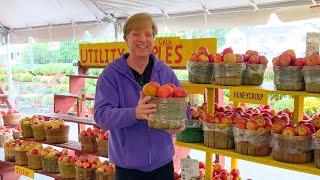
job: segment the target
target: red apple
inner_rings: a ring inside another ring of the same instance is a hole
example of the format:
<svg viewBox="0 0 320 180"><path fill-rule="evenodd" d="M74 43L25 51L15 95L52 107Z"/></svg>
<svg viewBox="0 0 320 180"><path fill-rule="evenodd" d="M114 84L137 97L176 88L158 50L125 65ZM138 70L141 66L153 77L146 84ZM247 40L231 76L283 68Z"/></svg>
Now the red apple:
<svg viewBox="0 0 320 180"><path fill-rule="evenodd" d="M198 47L196 50L196 55L200 56L201 55L206 55L206 57L209 53L208 49L205 47Z"/></svg>
<svg viewBox="0 0 320 180"><path fill-rule="evenodd" d="M215 58L214 56L214 63L223 63L223 55L219 54L216 54Z"/></svg>
<svg viewBox="0 0 320 180"><path fill-rule="evenodd" d="M233 49L230 47L226 48L225 48L222 53L224 55L228 53L233 53Z"/></svg>
<svg viewBox="0 0 320 180"><path fill-rule="evenodd" d="M172 86L167 85L164 85L160 87L157 92L157 97L164 98L170 97L172 95L173 91L174 90L170 87Z"/></svg>
<svg viewBox="0 0 320 180"><path fill-rule="evenodd" d="M147 83L144 85L142 90L144 95L147 96L156 96L157 94L158 89L160 88L160 84L157 82L154 81Z"/></svg>
<svg viewBox="0 0 320 180"><path fill-rule="evenodd" d="M272 128L272 132L279 134L281 134L283 129L285 126L284 122L280 121L276 121L275 123L274 121Z"/></svg>
<svg viewBox="0 0 320 180"><path fill-rule="evenodd" d="M246 129L253 130L257 130L259 127L256 121L252 120L249 120L246 124Z"/></svg>
<svg viewBox="0 0 320 180"><path fill-rule="evenodd" d="M317 117L313 118L311 122L312 124L315 128L316 129L320 129L320 117Z"/></svg>
<svg viewBox="0 0 320 180"><path fill-rule="evenodd" d="M251 64L259 64L259 60L258 56L253 54L253 55L250 56L248 62Z"/></svg>
<svg viewBox="0 0 320 180"><path fill-rule="evenodd" d="M268 63L268 61L266 57L264 56L258 56L259 62L259 64L262 64L267 65Z"/></svg>
<svg viewBox="0 0 320 180"><path fill-rule="evenodd" d="M188 95L187 91L184 89L180 87L177 87L173 89L173 97L187 97Z"/></svg>
<svg viewBox="0 0 320 180"><path fill-rule="evenodd" d="M286 126L282 131L282 135L289 136L295 136L296 135L296 131L294 127Z"/></svg>
<svg viewBox="0 0 320 180"><path fill-rule="evenodd" d="M231 171L232 176L236 177L234 176L239 176L240 175L240 171L237 169L235 168L231 170Z"/></svg>
<svg viewBox="0 0 320 180"><path fill-rule="evenodd" d="M235 54L236 58L236 63L243 63L244 61L243 56L240 54Z"/></svg>
<svg viewBox="0 0 320 180"><path fill-rule="evenodd" d="M203 54L202 54L198 56L198 62L207 63L209 62L209 59L207 55Z"/></svg>
<svg viewBox="0 0 320 180"><path fill-rule="evenodd" d="M198 56L196 54L192 54L191 58L190 56L190 61L197 62L198 60Z"/></svg>
<svg viewBox="0 0 320 180"><path fill-rule="evenodd" d="M209 63L213 63L215 58L215 54L211 54L211 53L208 55Z"/></svg>
<svg viewBox="0 0 320 180"><path fill-rule="evenodd" d="M227 52L229 53L224 54L223 59L224 63L236 63L237 58L236 57L233 53Z"/></svg>
<svg viewBox="0 0 320 180"><path fill-rule="evenodd" d="M299 136L310 136L311 134L310 130L309 129L309 128L302 124L301 124L296 127L296 131Z"/></svg>
<svg viewBox="0 0 320 180"><path fill-rule="evenodd" d="M306 57L306 64L307 66L311 66L320 65L320 56L316 54L313 54Z"/></svg>

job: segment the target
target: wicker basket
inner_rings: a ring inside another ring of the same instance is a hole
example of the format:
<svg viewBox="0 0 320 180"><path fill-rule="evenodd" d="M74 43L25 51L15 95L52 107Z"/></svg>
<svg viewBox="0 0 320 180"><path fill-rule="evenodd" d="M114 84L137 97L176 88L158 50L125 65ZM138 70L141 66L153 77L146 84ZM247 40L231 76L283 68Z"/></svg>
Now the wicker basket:
<svg viewBox="0 0 320 180"><path fill-rule="evenodd" d="M57 159L54 155L54 157L49 157L41 156L41 161L44 172L49 173L59 173L59 168Z"/></svg>
<svg viewBox="0 0 320 180"><path fill-rule="evenodd" d="M28 168L35 170L41 170L42 168L41 155L39 154L32 154L27 152L28 162Z"/></svg>
<svg viewBox="0 0 320 180"><path fill-rule="evenodd" d="M5 145L4 149L5 161L10 162L15 162L15 150L11 147L6 147Z"/></svg>
<svg viewBox="0 0 320 180"><path fill-rule="evenodd" d="M15 164L18 165L22 166L26 166L28 165L28 161L27 152L25 151L15 151Z"/></svg>
<svg viewBox="0 0 320 180"><path fill-rule="evenodd" d="M246 64L246 68L243 73L242 80L242 84L244 85L248 85L259 86L263 83L264 77L264 73L267 66L268 65L260 64Z"/></svg>
<svg viewBox="0 0 320 180"><path fill-rule="evenodd" d="M234 127L233 128L233 132L235 143L235 151L241 154L255 156L267 156L271 154L272 150L270 146L271 135L271 131L269 130L258 130L254 131L254 130L241 129Z"/></svg>
<svg viewBox="0 0 320 180"><path fill-rule="evenodd" d="M44 126L39 125L37 126L32 125L31 127L32 127L34 139L37 141L44 141L46 139L45 130Z"/></svg>
<svg viewBox="0 0 320 180"><path fill-rule="evenodd" d="M314 162L316 167L319 168L320 168L320 138L316 138L314 135L312 138L312 149L314 149Z"/></svg>
<svg viewBox="0 0 320 180"><path fill-rule="evenodd" d="M290 137L279 134L274 134L273 132L272 136L272 140L271 142L273 150L272 151L273 158L278 161L296 164L312 162L313 160L313 152L311 146L311 137L295 136L290 136Z"/></svg>
<svg viewBox="0 0 320 180"><path fill-rule="evenodd" d="M115 173L113 173L111 174L106 172L102 173L96 172L96 180L115 180Z"/></svg>
<svg viewBox="0 0 320 180"><path fill-rule="evenodd" d="M18 126L20 123L20 114L16 113L15 114L3 115L3 118L4 126Z"/></svg>
<svg viewBox="0 0 320 180"><path fill-rule="evenodd" d="M97 138L96 141L97 141L98 151L99 155L106 157L108 157L108 140L101 140Z"/></svg>
<svg viewBox="0 0 320 180"><path fill-rule="evenodd" d="M305 88L304 80L301 69L302 69L302 67L296 66L273 66L274 74L274 83L276 87L278 90L297 91L304 90Z"/></svg>
<svg viewBox="0 0 320 180"><path fill-rule="evenodd" d="M10 140L14 138L13 137L12 134L4 134L0 135L0 147L4 147L4 144L5 142Z"/></svg>
<svg viewBox="0 0 320 180"><path fill-rule="evenodd" d="M65 179L76 178L76 174L75 165L74 163L59 161L58 162L59 170L61 177L61 178Z"/></svg>
<svg viewBox="0 0 320 180"><path fill-rule="evenodd" d="M33 138L33 133L32 129L31 124L21 124L22 137L23 136L25 138Z"/></svg>
<svg viewBox="0 0 320 180"><path fill-rule="evenodd" d="M186 111L187 111L187 107L188 97L182 98L163 98L153 97L150 103L154 103L157 104L157 112L149 115L155 120L152 122L148 121L149 127L154 128L165 130L179 129L184 128Z"/></svg>
<svg viewBox="0 0 320 180"><path fill-rule="evenodd" d="M223 149L233 149L234 147L234 139L232 129L232 125L227 125L215 124L211 123L203 122L204 143L204 145L212 148Z"/></svg>
<svg viewBox="0 0 320 180"><path fill-rule="evenodd" d="M211 63L206 63L192 62L188 61L187 63L188 77L189 82L193 83L202 84L211 84L213 80L213 64Z"/></svg>
<svg viewBox="0 0 320 180"><path fill-rule="evenodd" d="M81 142L81 148L84 152L91 153L97 152L98 147L97 146L96 137L94 136L81 136L80 134L79 139L80 144Z"/></svg>
<svg viewBox="0 0 320 180"><path fill-rule="evenodd" d="M320 93L320 78L319 80L320 74L320 66L305 66L304 68L303 66L302 72L304 77L305 83L305 87L307 92L309 92Z"/></svg>
<svg viewBox="0 0 320 180"><path fill-rule="evenodd" d="M182 142L195 143L203 143L204 139L203 134L202 125L201 121L197 120L186 120L185 126L186 126L185 130L181 133L177 135L177 140Z"/></svg>
<svg viewBox="0 0 320 180"><path fill-rule="evenodd" d="M84 169L86 168L81 168L76 166L75 168L76 170L76 180L94 180L96 179L95 174L96 176L95 171L97 169L92 168Z"/></svg>
<svg viewBox="0 0 320 180"><path fill-rule="evenodd" d="M68 142L69 128L69 126L64 127L66 128L52 129L45 129L46 141L47 143L54 144L59 144Z"/></svg>
<svg viewBox="0 0 320 180"><path fill-rule="evenodd" d="M244 63L230 64L220 64L214 63L213 65L214 77L214 81L213 79L214 84L223 85L231 85L235 86L237 85L241 85L242 78L243 72L244 71L246 67Z"/></svg>

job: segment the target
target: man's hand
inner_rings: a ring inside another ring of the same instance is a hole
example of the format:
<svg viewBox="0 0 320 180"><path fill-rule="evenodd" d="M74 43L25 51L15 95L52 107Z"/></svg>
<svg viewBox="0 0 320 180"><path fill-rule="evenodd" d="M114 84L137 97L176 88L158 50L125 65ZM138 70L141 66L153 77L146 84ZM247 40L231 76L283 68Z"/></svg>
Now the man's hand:
<svg viewBox="0 0 320 180"><path fill-rule="evenodd" d="M157 105L155 103L149 104L148 103L152 98L151 96L147 96L145 97L142 92L141 90L140 93L140 98L137 107L135 109L135 115L136 119L141 120L141 119L145 119L149 121L155 121L149 115L150 113L154 113L157 112Z"/></svg>

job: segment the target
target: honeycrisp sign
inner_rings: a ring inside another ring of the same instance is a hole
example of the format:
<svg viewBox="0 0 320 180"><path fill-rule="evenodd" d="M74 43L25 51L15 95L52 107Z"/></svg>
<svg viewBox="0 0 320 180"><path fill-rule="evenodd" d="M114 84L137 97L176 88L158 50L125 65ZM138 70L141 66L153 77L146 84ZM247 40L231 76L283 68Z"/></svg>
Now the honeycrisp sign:
<svg viewBox="0 0 320 180"><path fill-rule="evenodd" d="M217 49L217 42L216 38L189 39L181 39L178 37L163 37L155 39L155 45L153 49L153 53L161 60L162 60L168 65L173 68L185 69L187 61L195 51L198 47L203 46L207 47L210 53L215 53ZM125 42L114 42L110 43L84 44L80 44L80 66L85 67L105 67L105 65L120 57L125 53L128 52L128 49Z"/></svg>

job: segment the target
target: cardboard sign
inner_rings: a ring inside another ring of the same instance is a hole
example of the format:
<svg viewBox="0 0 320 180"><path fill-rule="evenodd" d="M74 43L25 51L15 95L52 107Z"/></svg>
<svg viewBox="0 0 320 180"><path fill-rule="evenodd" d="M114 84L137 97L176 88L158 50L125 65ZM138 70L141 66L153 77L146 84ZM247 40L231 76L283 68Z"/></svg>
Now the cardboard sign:
<svg viewBox="0 0 320 180"><path fill-rule="evenodd" d="M252 91L252 88L248 87L232 87L230 90L230 94L229 96L231 101L236 102L240 102L256 104L268 104L268 92L264 90L260 90L257 92Z"/></svg>
<svg viewBox="0 0 320 180"><path fill-rule="evenodd" d="M27 177L34 178L34 171L31 169L24 167L16 165L15 166L15 171L16 173Z"/></svg>
<svg viewBox="0 0 320 180"><path fill-rule="evenodd" d="M181 159L181 176L182 180L188 180L199 177L200 176L199 171L199 162L198 160L189 158L184 158L186 159Z"/></svg>
<svg viewBox="0 0 320 180"><path fill-rule="evenodd" d="M162 37L155 39L155 44L153 50L153 54L155 54L159 59L164 61L168 65L173 68L185 69L187 61L196 50L199 47L203 46L207 47L210 53L215 53L217 49L217 38L189 39L181 39L178 37ZM80 66L85 67L105 67L107 63L111 63L113 60L117 59L123 55L123 54L129 52L125 42L113 42L111 43L83 44L79 44L80 54Z"/></svg>

